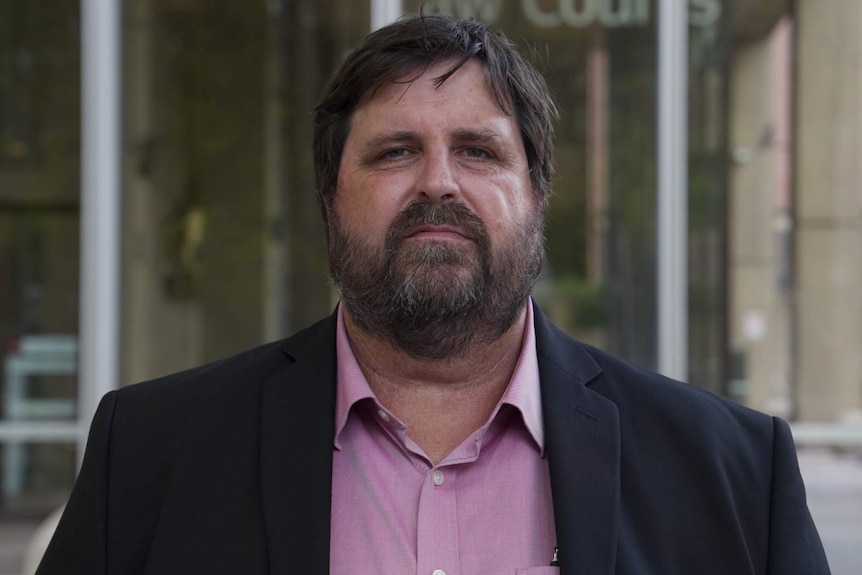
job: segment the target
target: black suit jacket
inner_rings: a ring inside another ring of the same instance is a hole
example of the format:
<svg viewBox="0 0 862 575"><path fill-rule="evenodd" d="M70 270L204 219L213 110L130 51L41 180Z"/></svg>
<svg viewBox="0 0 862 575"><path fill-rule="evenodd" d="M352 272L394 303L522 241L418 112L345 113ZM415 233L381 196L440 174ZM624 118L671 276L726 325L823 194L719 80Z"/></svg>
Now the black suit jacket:
<svg viewBox="0 0 862 575"><path fill-rule="evenodd" d="M330 500L335 398L335 316L284 341L260 347L226 360L106 394L94 419L83 467L57 531L38 571L38 575L319 574L328 573ZM820 541L808 511L792 440L786 424L703 391L650 373L574 340L559 331L536 309L535 321L547 447L562 575L821 575L829 572ZM372 565L357 567L357 574L377 573Z"/></svg>

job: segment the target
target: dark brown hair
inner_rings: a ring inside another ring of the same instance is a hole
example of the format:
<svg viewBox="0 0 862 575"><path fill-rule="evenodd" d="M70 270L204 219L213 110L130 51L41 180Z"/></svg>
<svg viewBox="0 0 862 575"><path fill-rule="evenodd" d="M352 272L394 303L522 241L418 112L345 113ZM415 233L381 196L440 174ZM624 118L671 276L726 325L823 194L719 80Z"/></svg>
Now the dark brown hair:
<svg viewBox="0 0 862 575"><path fill-rule="evenodd" d="M476 59L483 63L491 92L502 112L514 116L523 140L533 188L543 203L550 193L553 170L553 121L556 116L556 109L549 95L544 78L509 39L476 20L466 20L437 15L422 15L395 22L368 35L342 64L315 109L313 144L316 188L326 217L326 210L334 197L342 153L349 131L352 114L361 101L386 83L409 82L417 78L436 63L453 60L453 66L435 80L440 85L468 60Z"/></svg>

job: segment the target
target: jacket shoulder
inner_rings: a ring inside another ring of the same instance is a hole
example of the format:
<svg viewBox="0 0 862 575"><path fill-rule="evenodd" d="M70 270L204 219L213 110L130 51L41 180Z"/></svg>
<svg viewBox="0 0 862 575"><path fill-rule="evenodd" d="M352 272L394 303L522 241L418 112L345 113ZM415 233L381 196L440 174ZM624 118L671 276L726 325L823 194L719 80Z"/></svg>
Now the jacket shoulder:
<svg viewBox="0 0 862 575"><path fill-rule="evenodd" d="M731 445L740 440L762 439L767 444L771 444L774 423L771 417L697 386L680 382L631 363L603 350L576 340L562 331L546 318L538 308L534 307L537 344L541 372L558 383L549 390L547 385L543 385L543 391L560 390L559 384L576 386L586 391L580 397L591 397L598 401L609 401L615 406L623 434L630 432L642 439L674 436L709 439L717 444Z"/></svg>
<svg viewBox="0 0 862 575"><path fill-rule="evenodd" d="M621 410L621 415L648 415L659 421L673 422L692 430L701 429L720 429L730 426L728 430L733 432L738 425L741 431L771 432L773 424L771 417L696 385L678 381L633 364L604 351L585 344L580 344L601 368L601 373L588 384L589 388L614 401Z"/></svg>
<svg viewBox="0 0 862 575"><path fill-rule="evenodd" d="M330 319L326 319L286 339L262 345L220 360L148 381L127 386L113 392L113 437L118 441L153 441L167 448L176 445L179 438L197 438L236 431L240 424L246 425L250 434L256 429L260 412L263 385L274 378L286 385L291 385L291 367L304 353L311 354L317 353L326 358L319 361L334 361L329 355L329 348L324 342L328 336Z"/></svg>

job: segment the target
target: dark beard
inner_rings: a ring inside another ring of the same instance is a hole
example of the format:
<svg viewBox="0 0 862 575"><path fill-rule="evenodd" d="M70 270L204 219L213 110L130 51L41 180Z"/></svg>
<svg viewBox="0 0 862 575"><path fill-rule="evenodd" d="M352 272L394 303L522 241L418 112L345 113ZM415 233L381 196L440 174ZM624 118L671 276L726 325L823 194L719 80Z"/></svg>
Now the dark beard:
<svg viewBox="0 0 862 575"><path fill-rule="evenodd" d="M353 321L363 330L388 340L415 359L438 360L462 356L474 346L493 342L505 333L519 316L541 268L543 259L542 210L532 215L515 242L494 254L484 223L462 203L435 204L428 200L417 200L406 207L393 222L388 231L382 251L365 239L352 236L343 228L334 211L330 211L329 255L333 280L340 289L342 299ZM458 242L406 239L420 225L447 225L456 227L474 241L468 245Z"/></svg>

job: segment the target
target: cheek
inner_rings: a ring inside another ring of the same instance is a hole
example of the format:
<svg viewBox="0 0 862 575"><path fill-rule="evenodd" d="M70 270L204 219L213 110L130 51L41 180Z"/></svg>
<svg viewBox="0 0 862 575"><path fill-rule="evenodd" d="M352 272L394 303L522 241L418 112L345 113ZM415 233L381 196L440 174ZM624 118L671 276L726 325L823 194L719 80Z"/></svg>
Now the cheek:
<svg viewBox="0 0 862 575"><path fill-rule="evenodd" d="M333 208L337 213L342 226L349 229L352 233L367 239L372 239L382 237L387 233L389 224L394 217L385 207L374 202L374 198L350 193L339 193L334 200Z"/></svg>
<svg viewBox="0 0 862 575"><path fill-rule="evenodd" d="M535 214L537 208L534 195L530 187L515 181L506 183L507 185L498 187L495 193L488 196L494 202L487 206L487 216L486 225L499 230L522 226Z"/></svg>

